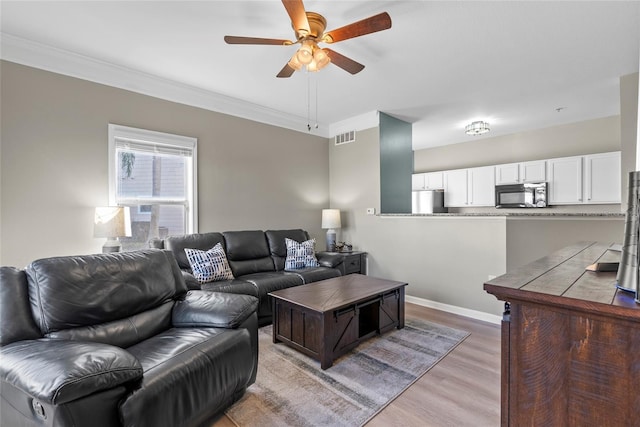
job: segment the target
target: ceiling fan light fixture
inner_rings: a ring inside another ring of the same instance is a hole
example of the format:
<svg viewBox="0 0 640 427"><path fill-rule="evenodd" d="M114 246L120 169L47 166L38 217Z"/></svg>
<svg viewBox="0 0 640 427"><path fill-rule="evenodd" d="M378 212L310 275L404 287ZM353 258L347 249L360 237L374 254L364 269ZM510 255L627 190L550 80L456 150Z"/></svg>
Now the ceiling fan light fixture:
<svg viewBox="0 0 640 427"><path fill-rule="evenodd" d="M313 59L313 54L314 44L312 40L308 40L303 42L301 47L298 50L296 54L297 59L301 64L306 65L310 63Z"/></svg>
<svg viewBox="0 0 640 427"><path fill-rule="evenodd" d="M297 58L297 54L294 54L288 63L289 66L295 70L298 71L302 68L303 64L299 62Z"/></svg>
<svg viewBox="0 0 640 427"><path fill-rule="evenodd" d="M316 48L313 57L316 64L317 71L323 68L328 65L331 61L330 58L327 53L323 50L319 48Z"/></svg>
<svg viewBox="0 0 640 427"><path fill-rule="evenodd" d="M490 131L489 123L482 121L475 121L465 127L465 132L466 134L475 136L484 134Z"/></svg>

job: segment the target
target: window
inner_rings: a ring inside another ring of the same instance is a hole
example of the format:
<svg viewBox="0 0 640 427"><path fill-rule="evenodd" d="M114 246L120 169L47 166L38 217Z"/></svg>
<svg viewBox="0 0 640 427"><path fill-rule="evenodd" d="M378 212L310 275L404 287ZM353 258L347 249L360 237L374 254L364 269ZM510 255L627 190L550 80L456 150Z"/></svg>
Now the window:
<svg viewBox="0 0 640 427"><path fill-rule="evenodd" d="M149 239L174 235L190 234L197 231L196 184L196 151L197 139L193 138L109 124L109 171L110 205L131 206L132 237L121 238L123 250L133 250L148 247Z"/></svg>

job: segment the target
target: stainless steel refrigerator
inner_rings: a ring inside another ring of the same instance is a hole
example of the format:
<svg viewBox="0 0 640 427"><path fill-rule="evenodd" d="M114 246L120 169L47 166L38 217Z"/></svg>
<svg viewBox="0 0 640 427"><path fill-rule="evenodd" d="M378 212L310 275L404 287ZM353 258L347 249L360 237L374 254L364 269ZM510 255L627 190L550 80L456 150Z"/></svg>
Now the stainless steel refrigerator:
<svg viewBox="0 0 640 427"><path fill-rule="evenodd" d="M444 207L444 190L420 190L412 192L412 213L417 214L442 213L448 212L448 209Z"/></svg>

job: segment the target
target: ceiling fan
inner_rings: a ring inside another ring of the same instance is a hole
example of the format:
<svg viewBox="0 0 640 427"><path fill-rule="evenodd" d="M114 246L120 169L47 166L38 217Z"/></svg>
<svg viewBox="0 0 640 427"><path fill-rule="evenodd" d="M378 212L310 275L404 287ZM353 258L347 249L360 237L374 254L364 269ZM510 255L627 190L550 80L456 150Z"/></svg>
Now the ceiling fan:
<svg viewBox="0 0 640 427"><path fill-rule="evenodd" d="M317 43L325 43L330 44L391 28L391 19L388 13L384 12L325 33L326 19L318 13L305 11L302 0L281 0L291 20L296 37L294 41L282 39L257 38L253 37L224 36L225 42L229 44L278 45L288 46L295 44L301 45L288 63L282 69L276 77L283 78L290 77L294 72L306 66L308 71L317 71L326 66L331 62L350 73L355 74L365 69L363 65L329 48L320 48Z"/></svg>

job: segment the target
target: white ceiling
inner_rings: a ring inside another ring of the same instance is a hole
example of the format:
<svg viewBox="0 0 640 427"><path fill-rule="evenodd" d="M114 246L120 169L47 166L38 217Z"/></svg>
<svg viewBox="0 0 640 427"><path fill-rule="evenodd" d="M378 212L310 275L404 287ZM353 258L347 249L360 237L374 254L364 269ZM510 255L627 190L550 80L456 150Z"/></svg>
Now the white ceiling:
<svg viewBox="0 0 640 427"><path fill-rule="evenodd" d="M315 98L307 99L308 86L317 91L317 133L326 137L349 126L352 119L378 110L413 123L414 149L481 139L463 134L464 126L474 120L487 120L491 126L490 137L619 114L619 77L639 71L640 1L304 1L306 10L318 12L326 18L328 31L386 10L391 16L392 29L336 43L331 48L367 66L360 74L351 75L333 64L317 73L296 72L289 80L275 77L297 47L225 45L223 35L292 39L294 34L281 1L1 1L2 58L170 99L190 103L240 115L276 124L306 132L306 123L315 124ZM191 97L181 97L180 92L189 92Z"/></svg>

